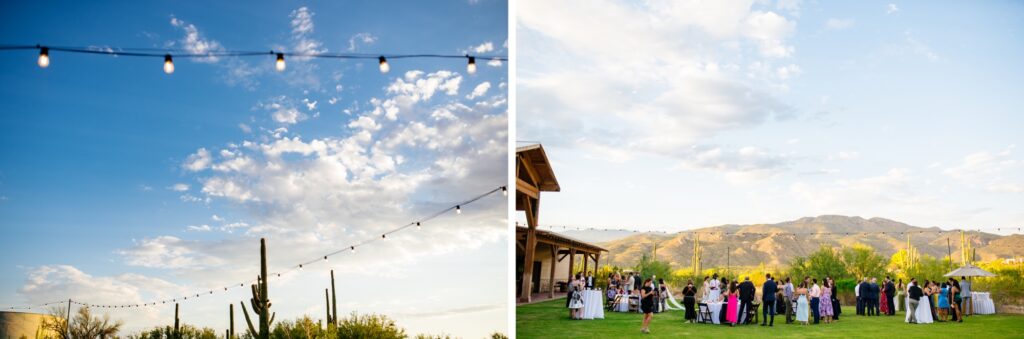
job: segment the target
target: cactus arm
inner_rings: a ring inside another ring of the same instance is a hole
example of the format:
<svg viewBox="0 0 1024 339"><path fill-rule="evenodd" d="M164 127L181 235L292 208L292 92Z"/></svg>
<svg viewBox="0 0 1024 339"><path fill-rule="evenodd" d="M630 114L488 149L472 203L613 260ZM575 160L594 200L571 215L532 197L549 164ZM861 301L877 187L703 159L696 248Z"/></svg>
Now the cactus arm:
<svg viewBox="0 0 1024 339"><path fill-rule="evenodd" d="M245 306L244 303L240 303L242 307L244 317L248 326L249 331L251 335L256 336L257 332L252 322Z"/></svg>

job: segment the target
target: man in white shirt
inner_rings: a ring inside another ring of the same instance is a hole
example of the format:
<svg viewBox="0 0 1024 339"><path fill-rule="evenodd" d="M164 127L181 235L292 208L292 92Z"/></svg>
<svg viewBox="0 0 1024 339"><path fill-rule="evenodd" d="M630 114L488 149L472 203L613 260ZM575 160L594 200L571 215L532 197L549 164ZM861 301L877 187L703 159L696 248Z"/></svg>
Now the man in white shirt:
<svg viewBox="0 0 1024 339"><path fill-rule="evenodd" d="M813 284L809 292L811 299L811 308L813 313L814 323L818 325L820 318L819 307L819 303L821 294L821 290L817 282L817 278L812 279Z"/></svg>
<svg viewBox="0 0 1024 339"><path fill-rule="evenodd" d="M858 283L855 285L856 307L856 314L858 315L862 315L863 311L863 300L861 299L860 290L861 285L862 284Z"/></svg>
<svg viewBox="0 0 1024 339"><path fill-rule="evenodd" d="M628 276L625 280L625 289L627 294L632 294L634 285L634 279L633 277L634 273L630 272Z"/></svg>

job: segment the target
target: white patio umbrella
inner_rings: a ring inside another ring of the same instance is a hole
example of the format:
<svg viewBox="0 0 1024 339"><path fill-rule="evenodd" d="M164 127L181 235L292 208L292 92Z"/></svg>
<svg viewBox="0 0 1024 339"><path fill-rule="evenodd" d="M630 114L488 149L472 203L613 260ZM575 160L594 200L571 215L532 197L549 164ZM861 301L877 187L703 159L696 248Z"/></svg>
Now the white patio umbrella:
<svg viewBox="0 0 1024 339"><path fill-rule="evenodd" d="M967 277L993 277L997 275L991 273L971 264L968 264L944 275L946 277L964 276Z"/></svg>

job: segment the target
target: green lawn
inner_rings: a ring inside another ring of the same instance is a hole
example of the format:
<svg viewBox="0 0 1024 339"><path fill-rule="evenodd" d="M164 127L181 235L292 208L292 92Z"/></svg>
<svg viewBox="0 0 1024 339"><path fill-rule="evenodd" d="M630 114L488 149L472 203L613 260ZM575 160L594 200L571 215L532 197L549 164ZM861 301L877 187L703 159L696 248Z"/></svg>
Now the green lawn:
<svg viewBox="0 0 1024 339"><path fill-rule="evenodd" d="M840 321L832 324L806 325L786 325L783 317L776 317L775 327L745 326L730 327L723 325L695 324L685 323L683 312L675 311L654 315L650 328L652 334L644 335L639 332L642 315L634 313L605 312L605 319L587 320L569 320L564 298L560 299L516 307L516 337L521 338L620 338L627 337L650 338L696 336L708 338L739 337L753 338L758 337L784 338L821 337L841 338L846 337L869 337L878 339L895 338L1024 338L1024 315L984 315L967 317L963 323L905 324L902 311L895 316L865 317L855 316L852 307L845 308Z"/></svg>

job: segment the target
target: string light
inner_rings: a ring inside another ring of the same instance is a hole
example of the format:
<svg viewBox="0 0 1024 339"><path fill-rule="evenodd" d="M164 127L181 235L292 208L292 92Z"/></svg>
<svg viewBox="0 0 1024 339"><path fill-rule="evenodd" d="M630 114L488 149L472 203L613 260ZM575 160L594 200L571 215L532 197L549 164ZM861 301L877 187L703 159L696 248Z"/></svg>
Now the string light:
<svg viewBox="0 0 1024 339"><path fill-rule="evenodd" d="M455 211L456 209L456 214L460 214L462 213L460 205L457 205Z"/></svg>
<svg viewBox="0 0 1024 339"><path fill-rule="evenodd" d="M415 225L418 231L419 230L421 229L421 225L420 222L416 222Z"/></svg>
<svg viewBox="0 0 1024 339"><path fill-rule="evenodd" d="M504 197L507 197L508 193L507 191L507 187L503 186L501 189L502 193Z"/></svg>
<svg viewBox="0 0 1024 339"><path fill-rule="evenodd" d="M390 68L385 57L381 55L378 59L379 63L379 68L381 73L385 73L385 74L389 72Z"/></svg>
<svg viewBox="0 0 1024 339"><path fill-rule="evenodd" d="M276 57L275 67L278 72L283 72L286 68L286 66L283 53L278 53L277 52Z"/></svg>
<svg viewBox="0 0 1024 339"><path fill-rule="evenodd" d="M467 73L470 74L475 74L477 70L477 66L475 61L475 57L471 56L467 56L468 60L467 67Z"/></svg>
<svg viewBox="0 0 1024 339"><path fill-rule="evenodd" d="M40 47L40 51L37 63L38 63L39 67L44 68L44 69L48 67L50 63L49 54L49 49L46 47Z"/></svg>
<svg viewBox="0 0 1024 339"><path fill-rule="evenodd" d="M451 210L450 206L413 223L405 224L382 234L381 239L386 240L388 234L404 230L413 224L419 229L422 225L422 223L444 215ZM473 203L481 199L497 192L506 190L506 186L499 186L470 199L462 202L455 206L457 213L461 213L461 205ZM124 308L156 306L156 301L151 303L128 305L95 305L96 307L111 308ZM303 263L298 264L299 271L303 269L306 265L315 263L321 260L328 261L329 256L340 253L343 249L322 256L316 259ZM355 247L369 243L371 239L367 239L360 243L348 246L351 253L355 253ZM50 304L60 304L66 302L71 302L82 305L89 305L84 303L70 300L68 301L61 301L38 305L37 306L46 306ZM161 300L160 303L165 304L169 301L177 303L177 298L169 300ZM243 288L247 282L242 282L238 286ZM202 294L195 294L193 298L199 298ZM205 293L213 294L214 290L209 290ZM188 296L183 296L182 300L188 300ZM274 273L280 278L282 273ZM228 291L229 287L223 287L224 291ZM15 310L15 307L10 308Z"/></svg>
<svg viewBox="0 0 1024 339"><path fill-rule="evenodd" d="M117 47L101 50L86 46L65 47L34 45L0 45L0 51L33 50L40 51L37 63L42 69L49 66L49 51L56 51L70 53L135 57L164 57L164 71L169 74L173 73L174 67L171 52L180 58L241 57L266 56L267 52L231 50L223 50L215 52L197 53L186 53L175 50L156 50L145 48L125 48ZM389 73L390 67L386 58L382 55L375 57L371 55L354 53L292 53L271 51L269 54L275 58L274 69L280 72L287 68L284 58L285 54L307 58L356 59L377 59L381 73ZM461 55L429 54L414 54L396 55L392 54L391 59L420 58L463 58L467 60L466 69L468 74L474 74L478 69L476 62L477 56ZM500 61L507 61L508 57L497 55L493 56L479 56L489 60Z"/></svg>
<svg viewBox="0 0 1024 339"><path fill-rule="evenodd" d="M175 68L172 60L172 56L170 54L166 54L164 58L164 62L163 69L166 74L171 74L174 72Z"/></svg>
<svg viewBox="0 0 1024 339"><path fill-rule="evenodd" d="M382 240L386 240L386 234L382 234Z"/></svg>

